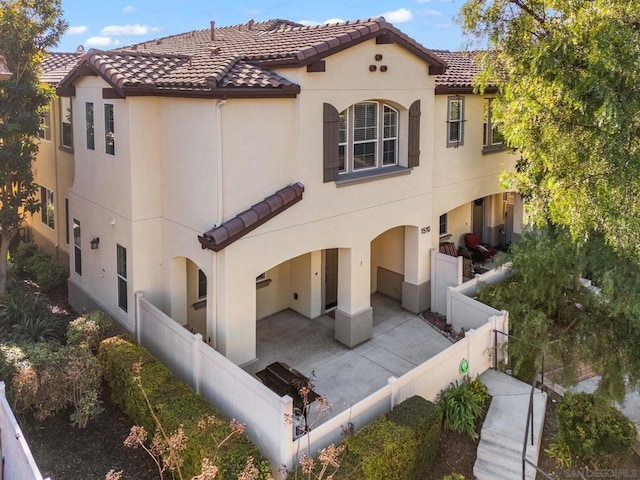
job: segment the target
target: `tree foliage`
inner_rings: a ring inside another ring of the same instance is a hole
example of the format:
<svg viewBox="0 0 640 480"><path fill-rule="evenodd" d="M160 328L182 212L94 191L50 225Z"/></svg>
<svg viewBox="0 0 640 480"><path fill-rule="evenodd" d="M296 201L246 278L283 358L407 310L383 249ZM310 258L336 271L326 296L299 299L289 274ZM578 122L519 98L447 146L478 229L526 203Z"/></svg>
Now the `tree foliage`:
<svg viewBox="0 0 640 480"><path fill-rule="evenodd" d="M513 245L510 257L515 272L508 282L482 288L479 295L480 300L499 309L507 309L510 314L510 332L514 337L509 340L510 361L517 376L530 382L539 364L540 354L543 350L546 356L545 365L547 372L555 367L562 367L564 376L553 378L557 383L571 384L576 380L579 367L586 364L603 376L597 393L602 398L620 400L624 397L626 384L638 385L640 378L640 358L637 354L640 343L640 323L637 319L637 301L629 301L640 292L640 281L629 266L628 273L615 266L624 263L602 237L592 237L587 245L577 245L566 227L547 227L525 232L520 243ZM590 289L579 280L582 275L589 277L594 284L603 285L601 289Z"/></svg>
<svg viewBox="0 0 640 480"><path fill-rule="evenodd" d="M28 215L38 211L39 203L34 197L36 191L31 166L38 149L35 142L40 126L42 113L47 109L53 94L52 88L40 82L40 68L48 50L56 45L67 24L61 17L62 13L60 0L0 0L0 51L6 59L7 67L13 74L10 79L0 82L0 294L4 294L6 281L6 255L9 244Z"/></svg>
<svg viewBox="0 0 640 480"><path fill-rule="evenodd" d="M509 177L510 186L524 195L531 212L541 219L568 227L574 237L582 241L594 235L601 237L617 250L636 256L640 253L640 204L636 200L640 192L640 13L637 2L622 0L469 0L461 9L461 20L466 32L489 46L482 61L484 70L479 80L480 89L498 81L503 94L495 104L495 116L509 144L522 154L515 173Z"/></svg>

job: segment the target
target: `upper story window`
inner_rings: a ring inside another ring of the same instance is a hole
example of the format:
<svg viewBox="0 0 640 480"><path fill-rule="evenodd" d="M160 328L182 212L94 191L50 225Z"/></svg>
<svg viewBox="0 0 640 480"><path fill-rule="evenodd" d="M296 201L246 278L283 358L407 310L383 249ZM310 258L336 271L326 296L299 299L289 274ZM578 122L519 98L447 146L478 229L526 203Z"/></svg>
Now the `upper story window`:
<svg viewBox="0 0 640 480"><path fill-rule="evenodd" d="M444 235L448 233L448 214L446 213L439 217L439 235Z"/></svg>
<svg viewBox="0 0 640 480"><path fill-rule="evenodd" d="M55 228L54 217L55 212L54 203L54 193L50 190L45 187L41 186L40 189L40 199L41 221L53 230Z"/></svg>
<svg viewBox="0 0 640 480"><path fill-rule="evenodd" d="M105 129L105 151L107 154L114 155L115 154L114 119L114 108L113 104L105 104L104 107Z"/></svg>
<svg viewBox="0 0 640 480"><path fill-rule="evenodd" d="M493 121L492 110L493 99L486 98L484 101L483 124L483 150L486 151L497 150L504 147L504 137L496 125Z"/></svg>
<svg viewBox="0 0 640 480"><path fill-rule="evenodd" d="M398 164L398 111L392 107L380 102L365 102L353 105L339 114L339 140L338 144L339 152L339 173L347 173L369 169L380 168Z"/></svg>
<svg viewBox="0 0 640 480"><path fill-rule="evenodd" d="M85 102L85 111L86 133L86 143L87 149L94 150L95 148L95 138L94 115L94 104L91 102Z"/></svg>
<svg viewBox="0 0 640 480"><path fill-rule="evenodd" d="M464 98L459 96L455 96L453 97L448 97L447 122L447 147L457 147L463 145L464 135Z"/></svg>
<svg viewBox="0 0 640 480"><path fill-rule="evenodd" d="M342 184L374 177L410 173L410 168L419 166L420 148L420 100L415 100L407 111L402 111L382 101L368 101L354 104L339 113L335 107L328 103L323 103L323 182L338 181ZM400 132L406 132L402 137ZM401 152L405 152L401 158Z"/></svg>
<svg viewBox="0 0 640 480"><path fill-rule="evenodd" d="M60 97L60 112L61 134L61 146L69 148L73 148L73 140L72 117L71 99L68 97Z"/></svg>
<svg viewBox="0 0 640 480"><path fill-rule="evenodd" d="M198 269L198 299L201 299L206 298L207 294L207 278L205 273L200 269Z"/></svg>
<svg viewBox="0 0 640 480"><path fill-rule="evenodd" d="M41 121L40 128L38 132L39 138L44 140L51 141L51 113L48 107L41 115Z"/></svg>

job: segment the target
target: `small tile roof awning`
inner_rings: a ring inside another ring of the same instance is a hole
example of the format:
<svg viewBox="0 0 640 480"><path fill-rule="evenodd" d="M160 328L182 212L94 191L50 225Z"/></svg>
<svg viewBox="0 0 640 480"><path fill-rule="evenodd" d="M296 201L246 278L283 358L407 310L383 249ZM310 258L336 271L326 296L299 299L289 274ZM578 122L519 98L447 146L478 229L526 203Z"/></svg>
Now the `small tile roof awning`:
<svg viewBox="0 0 640 480"><path fill-rule="evenodd" d="M432 50L447 63L448 67L445 72L435 77L436 90L436 94L473 93L476 86L476 77L481 71L480 58L483 51L474 51L454 52L443 50ZM499 84L495 83L484 90L489 93L495 93Z"/></svg>
<svg viewBox="0 0 640 480"><path fill-rule="evenodd" d="M301 200L304 190L304 186L298 182L282 189L222 224L198 236L199 241L203 249L209 249L216 252L221 250L290 207Z"/></svg>

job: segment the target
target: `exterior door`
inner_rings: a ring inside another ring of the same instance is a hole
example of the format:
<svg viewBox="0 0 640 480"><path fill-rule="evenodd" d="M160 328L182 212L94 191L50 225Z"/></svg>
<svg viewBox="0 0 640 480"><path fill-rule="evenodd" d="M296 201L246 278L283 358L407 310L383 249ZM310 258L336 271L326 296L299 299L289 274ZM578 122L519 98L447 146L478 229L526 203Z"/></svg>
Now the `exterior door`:
<svg viewBox="0 0 640 480"><path fill-rule="evenodd" d="M325 291L324 312L337 306L338 290L338 249L329 249L324 250L325 260Z"/></svg>
<svg viewBox="0 0 640 480"><path fill-rule="evenodd" d="M477 235L481 242L485 241L484 240L483 229L484 231L484 199L476 199L472 204L472 222L473 228L472 232Z"/></svg>

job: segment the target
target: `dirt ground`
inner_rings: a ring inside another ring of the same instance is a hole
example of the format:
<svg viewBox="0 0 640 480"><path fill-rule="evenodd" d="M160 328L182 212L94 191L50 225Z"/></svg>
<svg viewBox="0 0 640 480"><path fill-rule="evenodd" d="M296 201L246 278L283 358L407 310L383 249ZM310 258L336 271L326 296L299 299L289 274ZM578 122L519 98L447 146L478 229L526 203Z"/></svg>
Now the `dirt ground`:
<svg viewBox="0 0 640 480"><path fill-rule="evenodd" d="M37 422L32 418L21 419L21 426L36 462L44 478L49 477L53 480L103 480L110 469L123 470L122 480L149 480L158 478L156 467L148 455L143 450L133 450L124 446L123 442L129 433L132 423L108 398L108 387L104 385L102 397L104 410L97 418L91 420L84 430L71 425L67 411L43 422Z"/></svg>

